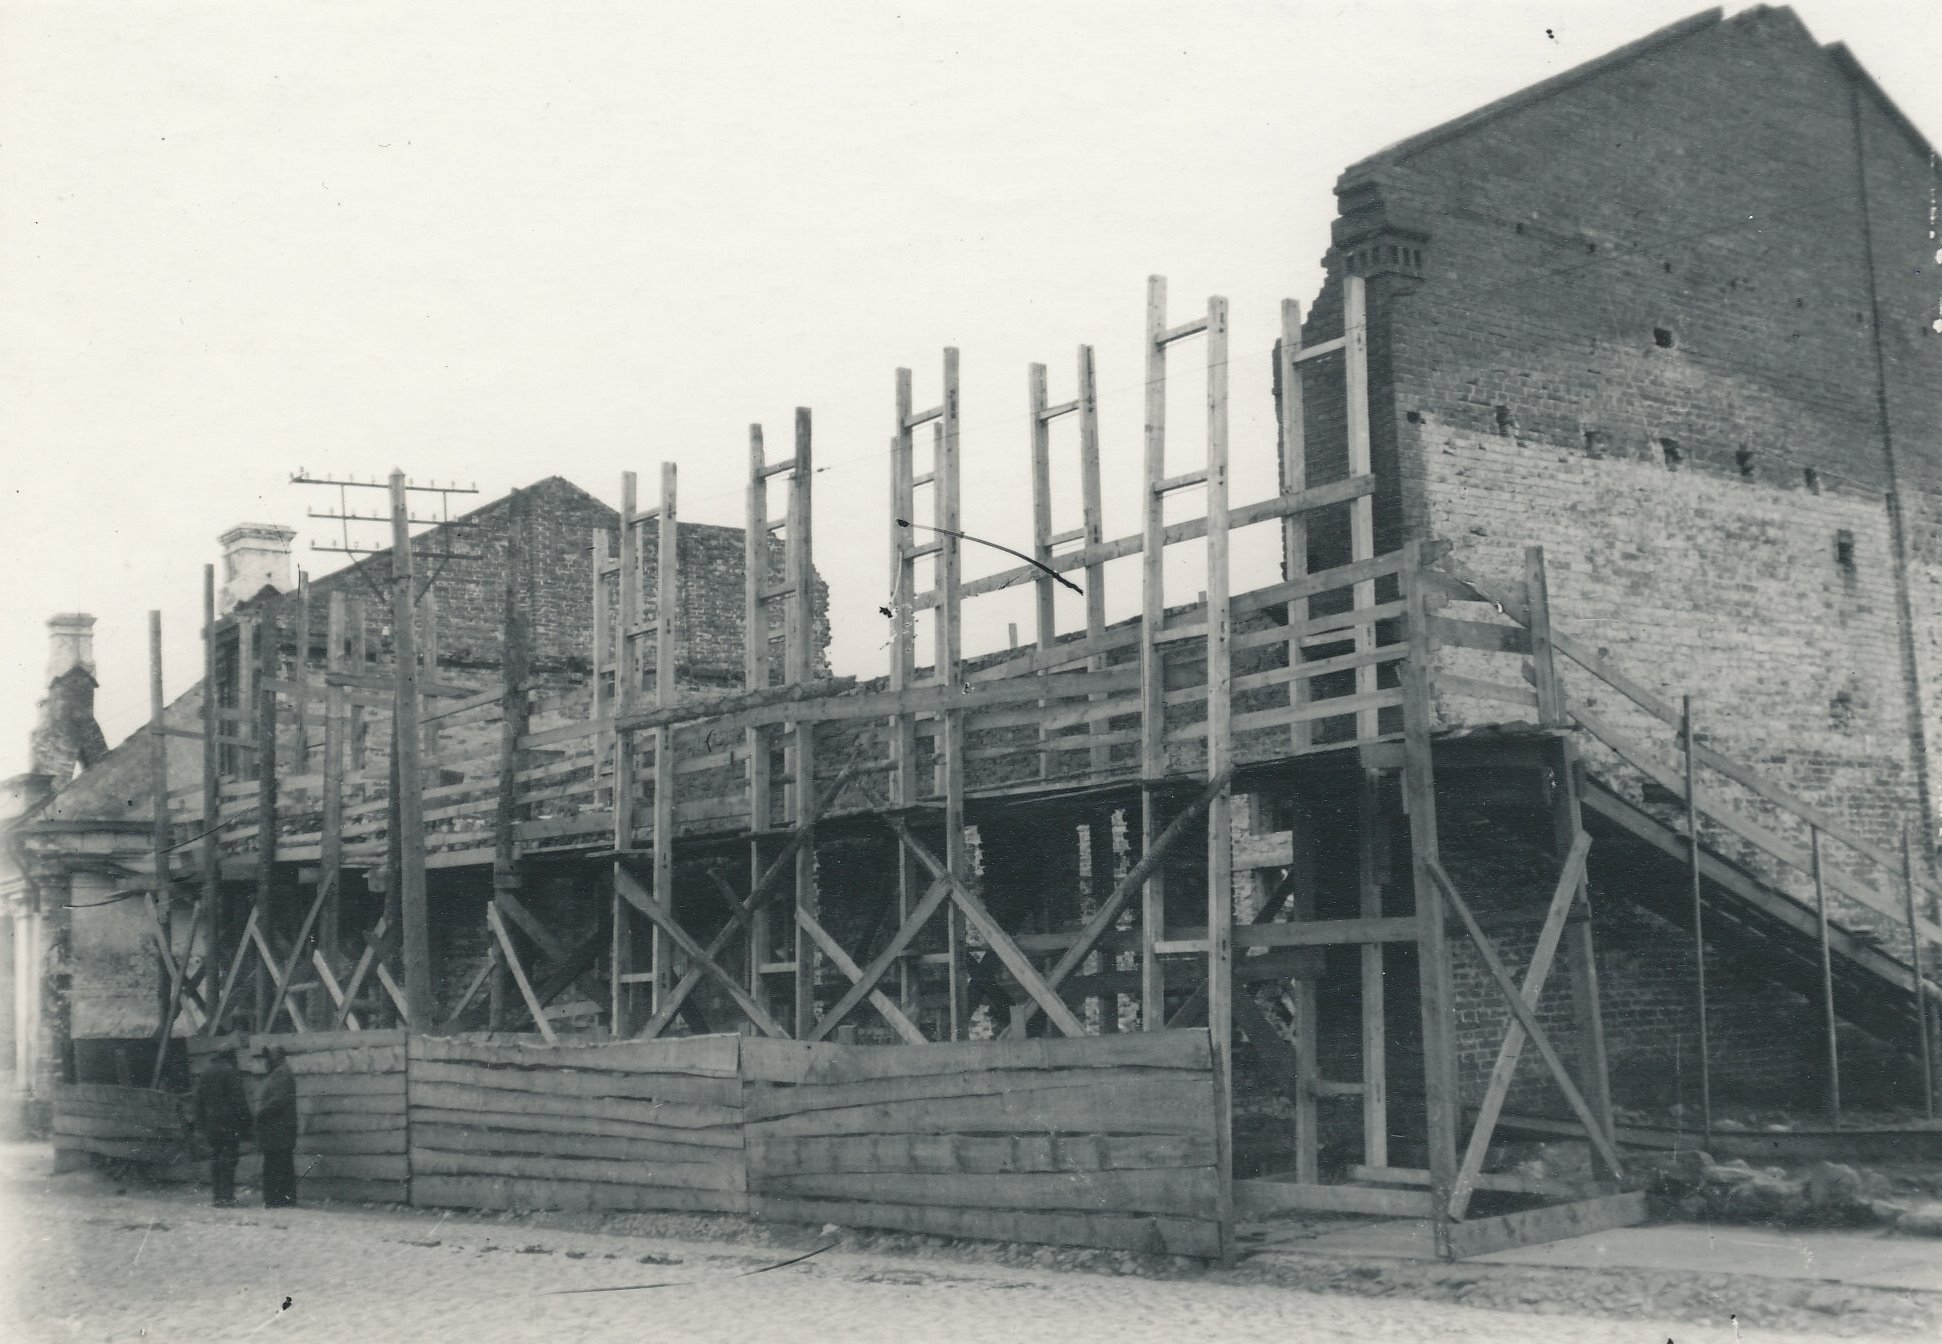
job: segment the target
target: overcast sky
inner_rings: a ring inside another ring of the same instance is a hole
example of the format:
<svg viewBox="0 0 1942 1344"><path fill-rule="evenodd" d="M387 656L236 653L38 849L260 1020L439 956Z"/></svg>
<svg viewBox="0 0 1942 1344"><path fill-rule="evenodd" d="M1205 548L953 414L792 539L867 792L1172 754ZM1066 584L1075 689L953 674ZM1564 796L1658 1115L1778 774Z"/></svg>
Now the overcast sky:
<svg viewBox="0 0 1942 1344"><path fill-rule="evenodd" d="M1054 400L1071 396L1076 344L1098 348L1110 536L1135 531L1144 277L1166 273L1178 322L1219 292L1233 303L1235 501L1273 488L1267 360L1282 297L1313 298L1340 168L1389 142L1556 73L1694 12L1695 1L1351 3L580 4L541 0L414 4L6 3L0 36L0 555L0 774L23 768L52 611L96 613L102 726L116 742L146 717L146 611L163 611L171 697L199 676L200 571L221 532L241 520L295 524L326 499L288 483L292 471L468 480L490 497L556 473L617 504L621 471L636 470L651 498L663 459L679 463L685 518L740 525L748 422L786 448L793 406L816 411L818 563L833 584L839 672L880 672L893 371L913 367L920 405L937 400L941 346L962 347L966 529L1028 545L1026 364L1048 362ZM1846 40L1916 124L1942 137L1942 5L1929 0L1805 0L1797 7L1820 41ZM968 648L990 647L1030 614L1025 593L979 601ZM1201 445L1191 379L1176 395L1180 470ZM1070 421L1053 440L1063 508L1075 508ZM1131 574L1108 591L1115 616L1136 608ZM1184 560L1171 598L1190 600L1197 582ZM322 574L340 557L304 553L297 559ZM1008 562L971 554L968 574Z"/></svg>

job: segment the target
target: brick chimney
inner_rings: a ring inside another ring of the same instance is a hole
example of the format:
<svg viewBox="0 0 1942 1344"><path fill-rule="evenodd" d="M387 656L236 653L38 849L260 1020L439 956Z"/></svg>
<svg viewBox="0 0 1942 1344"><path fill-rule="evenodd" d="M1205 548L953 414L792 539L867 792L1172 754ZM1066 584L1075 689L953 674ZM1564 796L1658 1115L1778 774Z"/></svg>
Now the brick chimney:
<svg viewBox="0 0 1942 1344"><path fill-rule="evenodd" d="M218 615L226 615L240 603L254 598L266 587L282 592L291 589L291 542L296 535L293 529L274 524L244 523L231 528L219 538L223 551L223 580L218 599Z"/></svg>
<svg viewBox="0 0 1942 1344"><path fill-rule="evenodd" d="M48 691L39 706L39 718L30 738L31 773L48 776L56 788L102 757L107 749L104 736L94 717L93 700L96 685L92 644L93 615L82 613L62 613L49 618Z"/></svg>

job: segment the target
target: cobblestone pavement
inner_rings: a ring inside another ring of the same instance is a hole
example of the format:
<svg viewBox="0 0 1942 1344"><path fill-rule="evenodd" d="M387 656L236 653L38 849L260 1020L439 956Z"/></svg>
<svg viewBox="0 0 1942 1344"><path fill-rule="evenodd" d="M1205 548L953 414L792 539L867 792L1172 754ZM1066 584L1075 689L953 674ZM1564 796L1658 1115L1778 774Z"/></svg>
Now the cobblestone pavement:
<svg viewBox="0 0 1942 1344"><path fill-rule="evenodd" d="M803 1251L750 1244L626 1236L423 1211L348 1208L212 1209L185 1190L125 1189L86 1174L0 1180L0 1338L24 1341L326 1340L335 1341L704 1341L950 1341L954 1344L1107 1341L1429 1341L1729 1344L1805 1337L1740 1327L1480 1310L1453 1304L1315 1294L1213 1274L1149 1278L863 1253L839 1245L798 1263L764 1269Z"/></svg>

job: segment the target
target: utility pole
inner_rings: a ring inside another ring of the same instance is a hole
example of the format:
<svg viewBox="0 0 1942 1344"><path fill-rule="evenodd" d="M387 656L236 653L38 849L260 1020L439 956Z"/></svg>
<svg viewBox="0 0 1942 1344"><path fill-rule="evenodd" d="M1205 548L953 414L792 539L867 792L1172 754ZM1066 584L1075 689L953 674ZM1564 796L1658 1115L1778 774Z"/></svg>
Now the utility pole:
<svg viewBox="0 0 1942 1344"><path fill-rule="evenodd" d="M295 483L334 486L340 490L340 510L334 513L310 511L308 517L339 521L345 525L344 545L313 544L313 549L362 557L378 553L377 549L350 545L349 523L390 523L390 597L396 670L393 680L392 759L393 794L390 865L397 876L397 896L402 934L405 1016L408 1026L422 1029L431 1025L437 1013L432 979L426 889L421 713L422 697L417 624L419 605L437 578L437 569L421 585L416 572L417 559L475 559L480 557L454 553L415 554L410 531L414 523L450 524L451 518L413 518L409 510L412 492L437 493L449 504L449 495L478 493L475 487L412 485L401 470L394 470L385 482L310 478L301 471L292 478ZM388 515L354 513L348 507L349 488L386 489L389 502Z"/></svg>

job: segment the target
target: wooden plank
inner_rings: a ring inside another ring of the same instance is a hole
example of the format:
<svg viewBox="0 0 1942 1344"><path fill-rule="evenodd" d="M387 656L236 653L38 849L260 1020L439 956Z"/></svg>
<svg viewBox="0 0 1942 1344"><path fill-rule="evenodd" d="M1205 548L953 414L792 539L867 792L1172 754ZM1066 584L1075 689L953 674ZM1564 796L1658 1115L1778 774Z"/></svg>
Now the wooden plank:
<svg viewBox="0 0 1942 1344"><path fill-rule="evenodd" d="M750 1145L749 1161L752 1172L794 1174L863 1172L878 1173L972 1173L1073 1172L1159 1168L1212 1168L1215 1156L1212 1132L1158 1135L1117 1133L969 1135L965 1134L877 1134L757 1139Z"/></svg>
<svg viewBox="0 0 1942 1344"><path fill-rule="evenodd" d="M1627 1192L1471 1221L1454 1227L1451 1234L1452 1252L1458 1258L1468 1258L1521 1246L1533 1245L1643 1223L1647 1217L1645 1192Z"/></svg>
<svg viewBox="0 0 1942 1344"><path fill-rule="evenodd" d="M1106 1088L1080 1082L1035 1088L1031 1091L871 1104L749 1121L749 1138L815 1134L939 1132L998 1133L1062 1130L1086 1131L1122 1127L1135 1115L1142 1132L1197 1132L1207 1124L1209 1097L1207 1079L1182 1076L1150 1078Z"/></svg>
<svg viewBox="0 0 1942 1344"><path fill-rule="evenodd" d="M626 1139L697 1150L726 1149L740 1150L744 1146L739 1126L728 1125L704 1128L685 1128L582 1114L555 1114L505 1110L455 1109L421 1104L414 1099L410 1121L415 1130L430 1126L507 1136L536 1135ZM635 1114L654 1114L636 1107Z"/></svg>
<svg viewBox="0 0 1942 1344"><path fill-rule="evenodd" d="M657 1160L652 1162L522 1154L503 1155L479 1152L448 1152L421 1146L414 1137L409 1158L414 1175L499 1176L532 1179L551 1179L690 1190L738 1191L746 1188L747 1177L741 1163Z"/></svg>
<svg viewBox="0 0 1942 1344"><path fill-rule="evenodd" d="M1428 1217L1431 1212L1431 1196L1429 1191L1349 1185L1310 1184L1264 1180L1240 1180L1233 1182L1236 1210L1240 1216L1265 1217L1294 1212L1371 1214L1388 1217Z"/></svg>
<svg viewBox="0 0 1942 1344"><path fill-rule="evenodd" d="M1069 1088L1105 1091L1152 1081L1180 1081L1181 1073L1169 1070L1143 1070L1123 1067L1103 1076L1087 1071L998 1070L882 1077L832 1084L807 1083L788 1089L760 1089L751 1091L745 1099L746 1115L751 1123L830 1110L845 1110L867 1105L1033 1093Z"/></svg>
<svg viewBox="0 0 1942 1344"><path fill-rule="evenodd" d="M1474 1189L1503 1193L1512 1193L1571 1198L1577 1197L1579 1190L1567 1182L1536 1179L1505 1173L1479 1173L1474 1179ZM1347 1169L1348 1179L1358 1182L1426 1188L1430 1182L1429 1171L1417 1168L1374 1167L1355 1163Z"/></svg>
<svg viewBox="0 0 1942 1344"><path fill-rule="evenodd" d="M414 1081L449 1083L501 1091L512 1095L535 1093L559 1096L638 1099L648 1102L687 1102L733 1107L741 1102L741 1082L736 1079L705 1078L686 1075L579 1071L565 1067L536 1070L496 1068L474 1063L419 1060L411 1065Z"/></svg>
<svg viewBox="0 0 1942 1344"><path fill-rule="evenodd" d="M829 1174L781 1172L750 1169L749 1188L760 1195L816 1199L838 1199L902 1205L945 1205L959 1209L1095 1212L1104 1209L1133 1214L1171 1214L1202 1218L1215 1217L1217 1187L1213 1166L1193 1168L985 1174L942 1172L910 1173L850 1172Z"/></svg>
<svg viewBox="0 0 1942 1344"><path fill-rule="evenodd" d="M663 1163L683 1167L702 1166L739 1171L745 1168L742 1149L723 1145L702 1145L671 1140L584 1134L569 1131L507 1130L476 1125L440 1125L416 1121L411 1130L412 1151L430 1150L461 1159L456 1164L461 1170L482 1171L487 1169L465 1166L463 1155L485 1155L507 1158L525 1156L571 1160L590 1159L644 1164L639 1177L652 1184L680 1184L662 1178ZM502 1168L492 1174L507 1174Z"/></svg>
<svg viewBox="0 0 1942 1344"><path fill-rule="evenodd" d="M605 1072L684 1075L727 1080L737 1078L740 1038L732 1033L653 1041L542 1044L529 1042L412 1036L411 1056L414 1060L468 1062L547 1072L561 1068Z"/></svg>
<svg viewBox="0 0 1942 1344"><path fill-rule="evenodd" d="M1532 708L1537 706L1538 698L1535 692L1523 687L1515 687L1438 670L1434 676L1434 685L1441 692Z"/></svg>
<svg viewBox="0 0 1942 1344"><path fill-rule="evenodd" d="M811 1224L868 1227L961 1238L1107 1248L1147 1254L1167 1254L1212 1258L1221 1254L1218 1224L1211 1220L1096 1213L1049 1213L1019 1210L966 1209L943 1206L878 1204L765 1195L750 1197L750 1212L761 1219Z"/></svg>
<svg viewBox="0 0 1942 1344"><path fill-rule="evenodd" d="M550 1179L523 1179L514 1177L423 1174L412 1177L412 1202L418 1206L491 1209L591 1211L624 1211L746 1213L748 1197L740 1191Z"/></svg>
<svg viewBox="0 0 1942 1344"><path fill-rule="evenodd" d="M930 1074L955 1074L977 1070L1115 1070L1127 1067L1204 1071L1210 1067L1208 1039L1204 1031L1182 1030L1075 1039L1054 1037L937 1043L921 1047L869 1047L749 1038L743 1041L744 1076L747 1081L828 1084Z"/></svg>
<svg viewBox="0 0 1942 1344"><path fill-rule="evenodd" d="M1491 653L1528 654L1531 649L1530 633L1521 626L1496 624L1433 615L1430 620L1431 636L1434 645L1472 649Z"/></svg>
<svg viewBox="0 0 1942 1344"><path fill-rule="evenodd" d="M413 1111L422 1106L448 1110L470 1110L482 1112L526 1112L534 1115L647 1123L683 1130L717 1129L729 1133L742 1123L742 1108L686 1102L645 1102L640 1099L621 1099L524 1093L468 1085L414 1081L408 1095ZM345 1104L338 1109L359 1109Z"/></svg>

